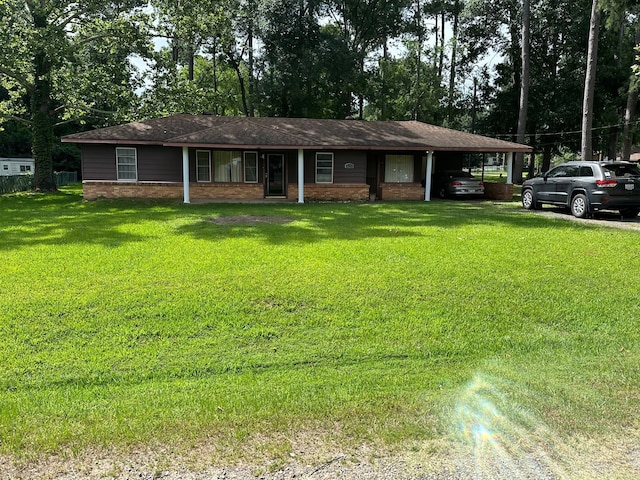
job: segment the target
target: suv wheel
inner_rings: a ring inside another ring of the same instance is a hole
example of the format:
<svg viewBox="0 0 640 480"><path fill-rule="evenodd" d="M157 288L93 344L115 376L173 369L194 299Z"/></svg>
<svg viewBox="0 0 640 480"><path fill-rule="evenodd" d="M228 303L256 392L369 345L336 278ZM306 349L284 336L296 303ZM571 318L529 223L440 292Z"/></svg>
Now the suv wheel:
<svg viewBox="0 0 640 480"><path fill-rule="evenodd" d="M525 209L530 210L536 210L540 208L539 204L536 200L534 195L532 189L527 189L522 192L522 204Z"/></svg>
<svg viewBox="0 0 640 480"><path fill-rule="evenodd" d="M570 206L571 212L575 217L580 218L586 218L588 215L588 204L587 197L583 194L579 193L572 198Z"/></svg>

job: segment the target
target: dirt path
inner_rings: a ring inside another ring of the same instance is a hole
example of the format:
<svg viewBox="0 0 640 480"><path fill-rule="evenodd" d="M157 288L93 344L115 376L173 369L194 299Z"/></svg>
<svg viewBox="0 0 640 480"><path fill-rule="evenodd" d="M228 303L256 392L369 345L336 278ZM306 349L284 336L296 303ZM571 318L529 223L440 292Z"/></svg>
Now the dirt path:
<svg viewBox="0 0 640 480"><path fill-rule="evenodd" d="M550 438L545 445L526 439L516 442L505 442L499 438L473 445L465 445L446 439L413 445L404 452L387 455L381 454L370 447L362 446L349 453L322 451L292 452L288 458L233 466L214 465L215 457L209 456L216 450L210 446L199 446L187 455L177 456L168 449L133 452L129 454L100 454L96 452L79 457L56 457L18 464L0 456L0 480L150 480L154 479L173 480L400 480L581 480L599 479L616 480L640 478L640 432L626 432L622 440L604 442L600 439L584 438L561 442Z"/></svg>

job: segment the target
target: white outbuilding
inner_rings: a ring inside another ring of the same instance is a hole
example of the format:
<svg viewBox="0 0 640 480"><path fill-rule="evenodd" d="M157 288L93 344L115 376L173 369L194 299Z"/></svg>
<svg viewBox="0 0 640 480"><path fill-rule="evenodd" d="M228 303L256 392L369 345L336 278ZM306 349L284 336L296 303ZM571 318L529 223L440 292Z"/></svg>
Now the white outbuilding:
<svg viewBox="0 0 640 480"><path fill-rule="evenodd" d="M33 158L8 158L0 157L0 176L9 176L16 175L33 174L35 169L35 162Z"/></svg>

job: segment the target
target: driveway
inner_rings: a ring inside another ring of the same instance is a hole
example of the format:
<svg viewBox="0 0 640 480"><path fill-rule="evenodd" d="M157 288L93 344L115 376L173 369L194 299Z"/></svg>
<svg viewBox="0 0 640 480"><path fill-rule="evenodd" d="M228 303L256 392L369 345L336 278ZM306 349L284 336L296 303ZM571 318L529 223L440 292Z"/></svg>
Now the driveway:
<svg viewBox="0 0 640 480"><path fill-rule="evenodd" d="M522 210L528 213L532 213L543 216L577 222L590 225L596 225L629 230L640 230L640 216L629 220L621 220L620 214L613 212L597 212L592 218L586 219L581 219L574 217L567 209L551 207L553 208L544 207L541 210L529 211Z"/></svg>

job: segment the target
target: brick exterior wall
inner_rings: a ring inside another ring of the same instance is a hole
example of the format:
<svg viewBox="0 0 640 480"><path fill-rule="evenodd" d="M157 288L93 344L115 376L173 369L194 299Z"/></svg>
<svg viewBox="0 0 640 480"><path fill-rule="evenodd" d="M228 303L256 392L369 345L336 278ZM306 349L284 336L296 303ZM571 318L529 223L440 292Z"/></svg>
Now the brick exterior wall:
<svg viewBox="0 0 640 480"><path fill-rule="evenodd" d="M121 182L98 182L84 181L83 186L83 196L85 200L93 200L101 198L139 198L150 199L154 198L163 199L183 199L183 183ZM263 184L246 184L242 183L214 184L190 183L190 199L226 199L233 200L260 199L264 197Z"/></svg>
<svg viewBox="0 0 640 480"><path fill-rule="evenodd" d="M484 181L485 197L493 200L512 200L513 196L513 184L509 184L496 182L488 182Z"/></svg>
<svg viewBox="0 0 640 480"><path fill-rule="evenodd" d="M264 185L260 183L190 183L190 198L195 199L228 200L247 200L260 199L264 198Z"/></svg>
<svg viewBox="0 0 640 480"><path fill-rule="evenodd" d="M379 188L381 200L424 200L425 192L425 188L419 183L381 183Z"/></svg>
<svg viewBox="0 0 640 480"><path fill-rule="evenodd" d="M366 184L304 184L304 199L314 201L369 201L369 186ZM294 200L298 198L298 184L289 183L287 190L287 198Z"/></svg>
<svg viewBox="0 0 640 480"><path fill-rule="evenodd" d="M123 182L97 182L85 181L83 184L83 196L85 200L95 200L101 198L144 198L177 199L183 197L183 188L181 183L155 183Z"/></svg>

